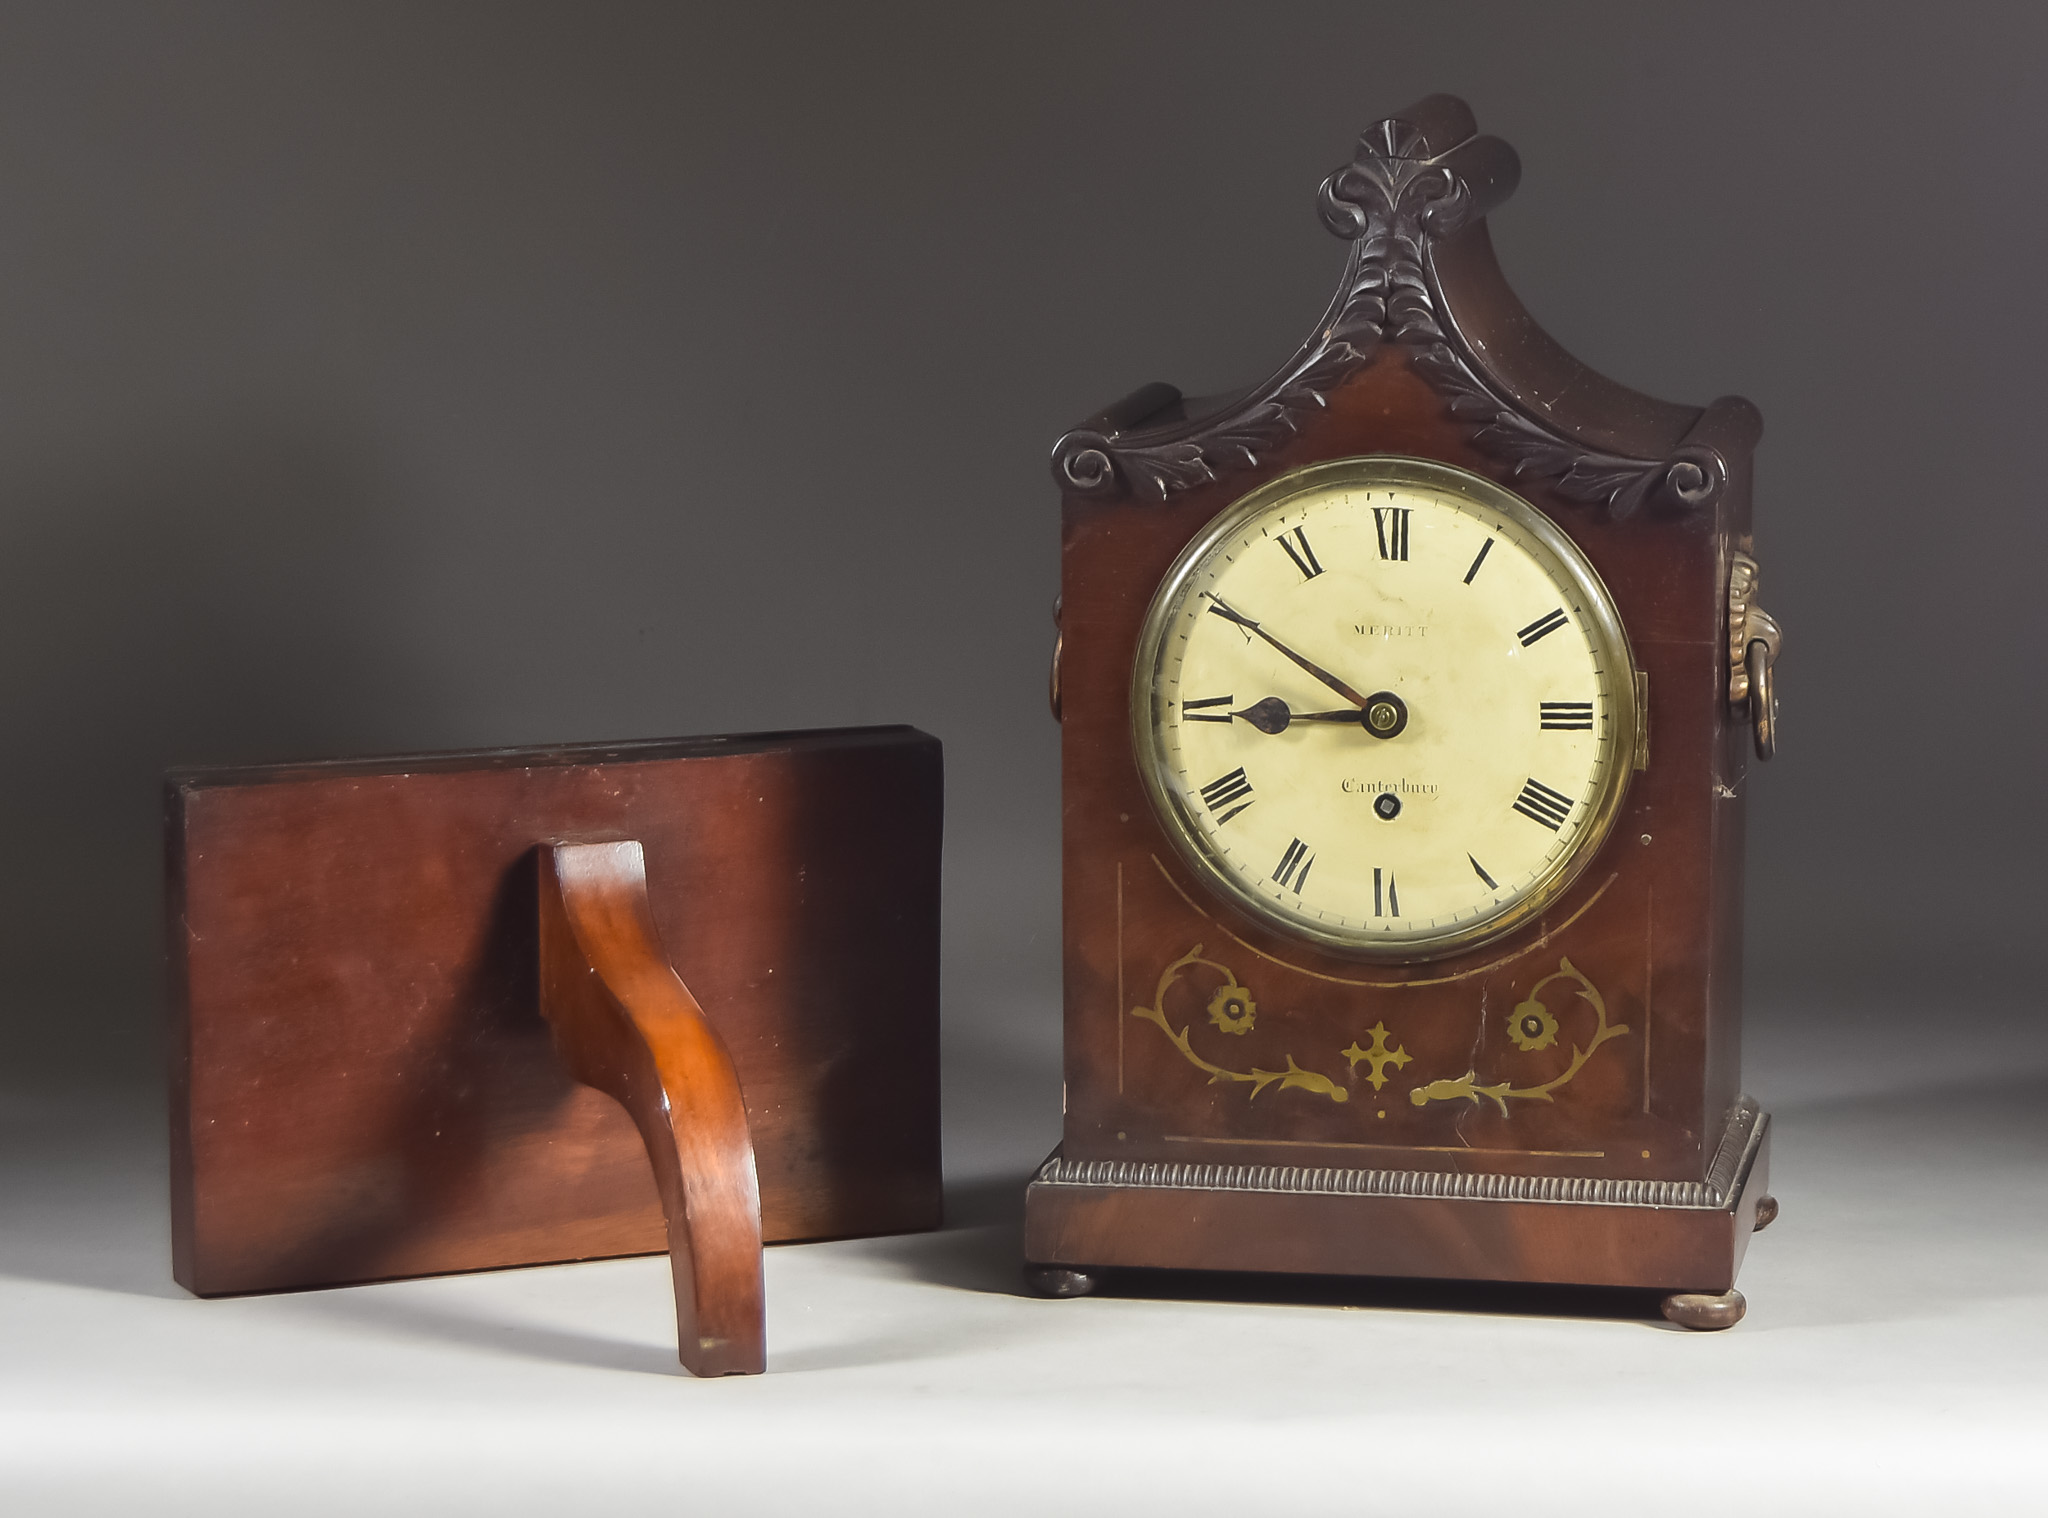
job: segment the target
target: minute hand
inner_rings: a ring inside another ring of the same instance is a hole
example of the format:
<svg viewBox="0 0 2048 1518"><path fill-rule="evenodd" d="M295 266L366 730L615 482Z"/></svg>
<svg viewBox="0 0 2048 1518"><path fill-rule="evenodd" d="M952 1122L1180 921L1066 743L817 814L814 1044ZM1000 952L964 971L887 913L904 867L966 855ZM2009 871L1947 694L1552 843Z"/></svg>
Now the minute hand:
<svg viewBox="0 0 2048 1518"><path fill-rule="evenodd" d="M1286 645L1263 629L1260 624L1229 607L1211 593L1212 612L1258 636L1313 677L1358 707L1366 706L1366 698L1344 682Z"/></svg>

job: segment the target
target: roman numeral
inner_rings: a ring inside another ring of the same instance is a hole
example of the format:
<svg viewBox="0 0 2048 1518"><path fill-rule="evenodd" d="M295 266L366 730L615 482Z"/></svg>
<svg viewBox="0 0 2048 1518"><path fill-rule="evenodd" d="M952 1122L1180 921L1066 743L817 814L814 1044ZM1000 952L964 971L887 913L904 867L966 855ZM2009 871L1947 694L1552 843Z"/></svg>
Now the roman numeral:
<svg viewBox="0 0 2048 1518"><path fill-rule="evenodd" d="M1573 803L1567 797L1531 778L1526 783L1512 808L1556 832L1570 812Z"/></svg>
<svg viewBox="0 0 2048 1518"><path fill-rule="evenodd" d="M1303 892L1314 857L1298 838L1291 842L1272 875L1274 882L1283 888L1290 889L1298 895Z"/></svg>
<svg viewBox="0 0 2048 1518"><path fill-rule="evenodd" d="M1324 572L1313 551L1306 536L1305 528L1299 527L1280 534L1278 542L1306 579L1313 579Z"/></svg>
<svg viewBox="0 0 2048 1518"><path fill-rule="evenodd" d="M1376 867L1373 872L1374 916L1401 916L1397 890L1393 872Z"/></svg>
<svg viewBox="0 0 2048 1518"><path fill-rule="evenodd" d="M1373 509L1380 559L1406 561L1409 557L1409 522L1411 508L1377 507Z"/></svg>
<svg viewBox="0 0 2048 1518"><path fill-rule="evenodd" d="M1540 702L1539 706L1541 730L1571 730L1590 731L1593 727L1593 706L1591 702Z"/></svg>
<svg viewBox="0 0 2048 1518"><path fill-rule="evenodd" d="M1464 584L1469 585L1477 575L1495 539L1488 538L1479 551L1465 575L1463 579Z"/></svg>
<svg viewBox="0 0 2048 1518"><path fill-rule="evenodd" d="M1520 630L1517 636L1524 647L1528 647L1569 622L1562 609L1555 609Z"/></svg>
<svg viewBox="0 0 2048 1518"><path fill-rule="evenodd" d="M1468 853L1468 860L1477 875L1489 889L1498 890L1497 883L1479 863L1476 858Z"/></svg>
<svg viewBox="0 0 2048 1518"><path fill-rule="evenodd" d="M1234 696L1225 696L1195 700L1183 700L1183 722L1194 721L1228 724L1233 720L1227 711L1221 712L1202 710L1206 708L1227 707L1234 701Z"/></svg>
<svg viewBox="0 0 2048 1518"><path fill-rule="evenodd" d="M1219 827L1247 808L1253 802L1252 787L1245 775L1243 768L1239 767L1200 788L1200 795L1212 813L1218 813L1216 823Z"/></svg>

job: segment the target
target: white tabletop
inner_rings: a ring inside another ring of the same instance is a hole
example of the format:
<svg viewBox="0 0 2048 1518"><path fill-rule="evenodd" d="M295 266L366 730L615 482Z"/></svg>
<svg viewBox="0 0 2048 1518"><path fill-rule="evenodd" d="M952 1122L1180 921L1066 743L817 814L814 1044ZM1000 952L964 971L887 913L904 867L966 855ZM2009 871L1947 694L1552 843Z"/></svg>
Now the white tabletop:
<svg viewBox="0 0 2048 1518"><path fill-rule="evenodd" d="M676 1366L667 1267L659 1256L240 1300L194 1301L170 1282L159 1097L13 1090L0 1105L0 1510L10 1514L587 1513L606 1498L655 1500L663 1511L1077 1513L1439 1512L1704 1514L2039 1511L2048 1411L2048 1036L2012 1009L1903 1007L1875 1022L1851 1009L1783 1007L1751 1023L1750 1083L1774 1114L1778 1224L1755 1241L1740 1279L1751 1312L1732 1332L1692 1335L1571 1293L1356 1291L1178 1300L1122 1296L1053 1302L1019 1294L1019 1217L1023 1178L1056 1135L1057 1063L1045 1041L953 1037L947 1054L951 1226L937 1234L773 1249L768 1256L769 1374L698 1383Z"/></svg>

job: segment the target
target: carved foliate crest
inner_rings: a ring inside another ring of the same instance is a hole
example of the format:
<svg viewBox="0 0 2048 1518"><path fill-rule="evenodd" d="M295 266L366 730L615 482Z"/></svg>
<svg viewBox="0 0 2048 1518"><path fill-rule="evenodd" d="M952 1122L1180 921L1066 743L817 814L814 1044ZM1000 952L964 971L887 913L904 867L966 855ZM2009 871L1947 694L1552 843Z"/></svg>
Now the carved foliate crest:
<svg viewBox="0 0 2048 1518"><path fill-rule="evenodd" d="M1543 479L1568 500L1602 506L1619 518L1653 501L1681 508L1702 508L1717 498L1727 481L1726 463L1713 447L1690 443L1661 459L1632 458L1594 450L1528 416L1500 391L1461 343L1433 263L1434 247L1465 229L1510 194L1520 174L1515 152L1497 138L1469 136L1439 151L1416 122L1390 117L1367 128L1351 161L1324 180L1317 201L1324 226L1353 245L1340 288L1313 336L1275 376L1205 415L1146 426L1147 417L1099 418L1059 439L1052 460L1055 478L1068 493L1109 498L1130 494L1157 500L1253 466L1289 438L1347 375L1366 364L1386 341L1410 346L1414 368L1443 395L1453 416L1471 425L1474 444L1508 464L1511 476ZM1155 412L1179 398L1169 387L1151 387Z"/></svg>
<svg viewBox="0 0 2048 1518"><path fill-rule="evenodd" d="M1351 163L1324 179L1318 197L1321 220L1332 233L1357 245L1340 302L1339 318L1323 336L1348 344L1361 361L1385 338L1408 342L1441 341L1434 294L1424 263L1425 241L1454 234L1475 217L1472 186L1452 168L1430 157L1420 130L1408 122L1388 118L1368 128Z"/></svg>

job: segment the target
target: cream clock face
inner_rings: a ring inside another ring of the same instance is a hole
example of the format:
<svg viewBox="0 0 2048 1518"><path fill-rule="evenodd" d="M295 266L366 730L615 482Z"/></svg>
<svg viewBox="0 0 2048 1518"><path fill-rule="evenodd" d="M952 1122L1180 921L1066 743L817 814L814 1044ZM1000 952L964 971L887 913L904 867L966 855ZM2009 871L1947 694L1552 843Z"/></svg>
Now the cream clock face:
<svg viewBox="0 0 2048 1518"><path fill-rule="evenodd" d="M1265 922L1323 945L1367 956L1412 960L1450 952L1516 927L1561 892L1598 847L1616 816L1633 762L1639 719L1633 663L1612 601L1578 548L1535 508L1492 482L1445 464L1370 456L1308 466L1270 482L1223 512L1181 555L1157 594L1141 634L1132 698L1137 758L1156 807L1181 853L1221 891Z"/></svg>

